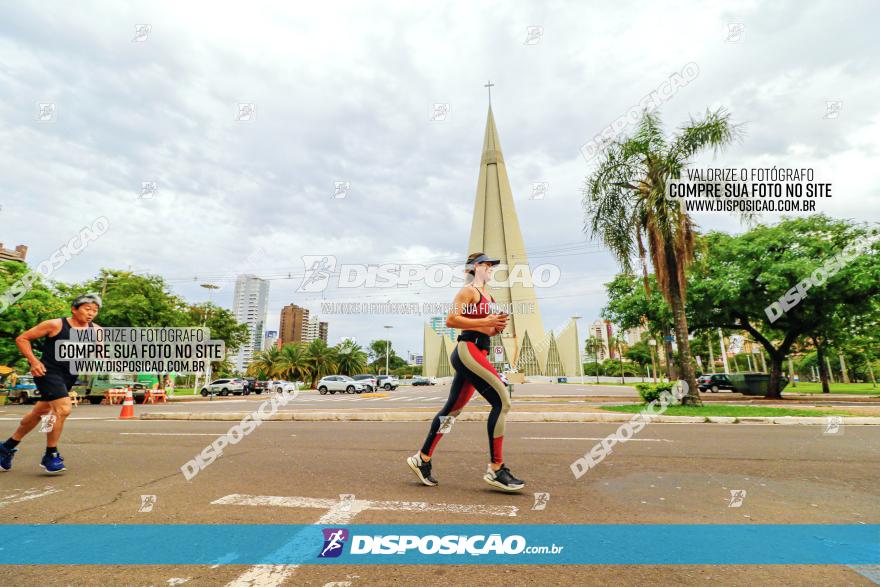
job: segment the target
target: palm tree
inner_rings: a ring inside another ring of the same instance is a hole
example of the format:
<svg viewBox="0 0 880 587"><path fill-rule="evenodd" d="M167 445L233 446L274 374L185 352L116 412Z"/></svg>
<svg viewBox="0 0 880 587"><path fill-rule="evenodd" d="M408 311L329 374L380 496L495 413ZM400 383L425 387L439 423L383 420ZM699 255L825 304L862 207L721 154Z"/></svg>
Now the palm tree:
<svg viewBox="0 0 880 587"><path fill-rule="evenodd" d="M304 381L310 376L310 365L304 343L289 343L282 346L274 374L288 381Z"/></svg>
<svg viewBox="0 0 880 587"><path fill-rule="evenodd" d="M266 350L256 353L251 361L248 365L246 370L246 374L253 377L264 378L274 376L281 355L281 351L276 345Z"/></svg>
<svg viewBox="0 0 880 587"><path fill-rule="evenodd" d="M337 358L337 367L340 373L346 375L352 375L360 373L365 369L367 362L367 354L363 351L361 347L351 340L347 340L335 347Z"/></svg>
<svg viewBox="0 0 880 587"><path fill-rule="evenodd" d="M603 346L601 341L596 336L590 336L586 341L585 350L588 355L592 353L593 357L597 384L599 383L598 358L598 352Z"/></svg>
<svg viewBox="0 0 880 587"><path fill-rule="evenodd" d="M609 339L609 347L616 349L618 355L621 379L621 383L624 384L625 382L624 376L625 376L623 365L623 360L622 345L624 341L621 336L617 335L611 335Z"/></svg>
<svg viewBox="0 0 880 587"><path fill-rule="evenodd" d="M315 388L318 380L327 375L333 374L337 367L337 358L335 349L327 346L326 342L321 339L315 339L308 344L305 348L305 355L311 377L311 389Z"/></svg>
<svg viewBox="0 0 880 587"><path fill-rule="evenodd" d="M583 202L586 214L584 230L602 241L610 250L626 273L632 273L632 261L637 255L643 260L649 254L663 297L671 308L678 347L679 370L689 389L682 401L684 405L702 405L696 383L688 339L689 330L685 314L686 296L686 272L694 258L695 226L681 204L666 197L666 190L668 181L680 178L681 172L696 153L708 147L718 150L733 142L739 135L738 127L730 122L728 113L721 109L707 113L702 121L691 119L677 135L668 140L663 134L659 115L645 111L634 136L608 143L597 168L587 180Z"/></svg>

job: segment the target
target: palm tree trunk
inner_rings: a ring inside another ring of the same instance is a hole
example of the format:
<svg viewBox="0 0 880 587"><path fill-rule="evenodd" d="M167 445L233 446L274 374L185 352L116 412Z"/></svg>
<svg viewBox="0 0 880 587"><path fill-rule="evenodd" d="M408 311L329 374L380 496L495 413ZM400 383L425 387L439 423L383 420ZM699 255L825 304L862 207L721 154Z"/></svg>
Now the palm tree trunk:
<svg viewBox="0 0 880 587"><path fill-rule="evenodd" d="M665 364L668 381L674 381L676 377L675 369L673 363L673 355L672 344L669 339L671 332L670 328L668 326L664 326L663 331L663 339Z"/></svg>
<svg viewBox="0 0 880 587"><path fill-rule="evenodd" d="M673 277L670 281L670 290L678 350L678 362L680 378L686 382L688 387L687 393L682 399L682 405L703 406L699 393L691 360L690 346L688 337L689 332L684 304L679 287L677 278Z"/></svg>
<svg viewBox="0 0 880 587"><path fill-rule="evenodd" d="M841 368L842 382L849 385L850 381L843 353L839 351L838 356Z"/></svg>

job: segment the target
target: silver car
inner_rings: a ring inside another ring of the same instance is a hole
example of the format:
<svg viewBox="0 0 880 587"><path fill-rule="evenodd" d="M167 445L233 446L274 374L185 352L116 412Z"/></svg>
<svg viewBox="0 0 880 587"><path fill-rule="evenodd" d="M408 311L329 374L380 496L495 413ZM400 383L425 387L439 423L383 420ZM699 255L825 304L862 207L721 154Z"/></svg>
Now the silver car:
<svg viewBox="0 0 880 587"><path fill-rule="evenodd" d="M342 375L331 375L323 378L319 381L317 387L320 394L324 395L328 393L333 394L338 393L347 393L351 394L358 393L363 393L366 387L361 383L348 376Z"/></svg>

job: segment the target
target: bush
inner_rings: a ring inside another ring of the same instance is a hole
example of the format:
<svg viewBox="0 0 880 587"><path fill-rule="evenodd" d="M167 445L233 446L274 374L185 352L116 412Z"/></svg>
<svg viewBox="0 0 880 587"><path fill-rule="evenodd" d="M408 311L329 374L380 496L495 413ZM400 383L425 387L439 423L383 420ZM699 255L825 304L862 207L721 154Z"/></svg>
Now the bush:
<svg viewBox="0 0 880 587"><path fill-rule="evenodd" d="M637 389L645 404L660 400L661 394L665 392L671 394L673 386L678 382L660 382L658 383L637 383L635 386Z"/></svg>

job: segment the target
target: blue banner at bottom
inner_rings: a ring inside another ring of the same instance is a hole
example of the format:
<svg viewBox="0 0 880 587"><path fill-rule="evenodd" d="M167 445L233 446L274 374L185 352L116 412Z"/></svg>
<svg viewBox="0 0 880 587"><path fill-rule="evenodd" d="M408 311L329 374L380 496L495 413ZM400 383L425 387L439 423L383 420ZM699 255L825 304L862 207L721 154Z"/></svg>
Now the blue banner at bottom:
<svg viewBox="0 0 880 587"><path fill-rule="evenodd" d="M880 525L409 525L14 525L0 525L0 565L47 564L143 565L286 564L525 564L680 565L713 564L735 565L771 564L880 564Z"/></svg>

